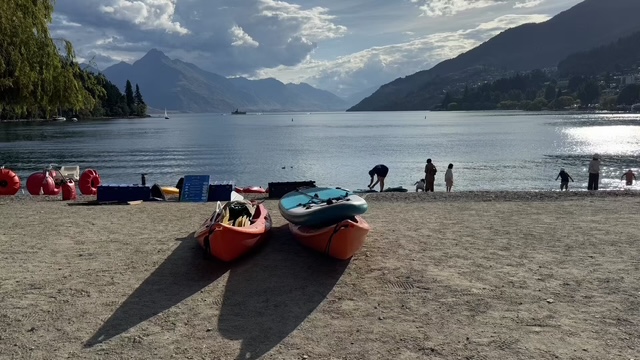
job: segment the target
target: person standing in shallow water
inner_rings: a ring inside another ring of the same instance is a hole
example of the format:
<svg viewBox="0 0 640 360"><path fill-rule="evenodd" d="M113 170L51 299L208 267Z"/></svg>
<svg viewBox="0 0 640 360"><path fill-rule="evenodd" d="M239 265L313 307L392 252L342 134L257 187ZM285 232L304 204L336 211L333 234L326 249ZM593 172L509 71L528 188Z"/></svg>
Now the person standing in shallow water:
<svg viewBox="0 0 640 360"><path fill-rule="evenodd" d="M569 180L574 181L572 177L566 172L564 168L561 168L559 173L555 180L557 181L559 177L561 180L561 185L560 183L561 191L563 190L568 191L568 186Z"/></svg>
<svg viewBox="0 0 640 360"><path fill-rule="evenodd" d="M425 182L426 180L425 192L430 192L428 191L434 192L434 188L435 178L437 171L437 167L433 164L431 159L427 159L427 163L425 167Z"/></svg>
<svg viewBox="0 0 640 360"><path fill-rule="evenodd" d="M446 192L451 192L453 184L453 174L452 170L453 168L453 164L450 163L445 173L445 180L446 188Z"/></svg>
<svg viewBox="0 0 640 360"><path fill-rule="evenodd" d="M589 175L588 186L588 190L598 190L599 181L600 163L600 158L599 154L594 154L592 159L589 164L589 170L588 168Z"/></svg>
<svg viewBox="0 0 640 360"><path fill-rule="evenodd" d="M633 180L636 180L637 182L637 179L635 175L631 169L630 168L627 172L622 175L621 180L626 178L626 185L628 186L632 186L633 184Z"/></svg>
<svg viewBox="0 0 640 360"><path fill-rule="evenodd" d="M379 182L380 186L380 192L383 192L384 188L384 181L389 171L388 167L382 164L377 165L369 171L370 181L368 187L371 191ZM374 174L378 178L374 184Z"/></svg>

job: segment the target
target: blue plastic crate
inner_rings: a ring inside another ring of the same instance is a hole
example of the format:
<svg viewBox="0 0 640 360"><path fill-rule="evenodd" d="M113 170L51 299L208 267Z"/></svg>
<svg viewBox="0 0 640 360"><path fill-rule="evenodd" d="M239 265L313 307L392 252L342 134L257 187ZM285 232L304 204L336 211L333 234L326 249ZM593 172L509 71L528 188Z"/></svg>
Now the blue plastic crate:
<svg viewBox="0 0 640 360"><path fill-rule="evenodd" d="M209 185L208 201L231 201L231 193L234 188L234 183L231 181L225 181L221 182L215 182Z"/></svg>
<svg viewBox="0 0 640 360"><path fill-rule="evenodd" d="M107 184L98 186L97 191L97 202L124 202L141 200L146 201L150 200L150 186L134 185L124 185Z"/></svg>

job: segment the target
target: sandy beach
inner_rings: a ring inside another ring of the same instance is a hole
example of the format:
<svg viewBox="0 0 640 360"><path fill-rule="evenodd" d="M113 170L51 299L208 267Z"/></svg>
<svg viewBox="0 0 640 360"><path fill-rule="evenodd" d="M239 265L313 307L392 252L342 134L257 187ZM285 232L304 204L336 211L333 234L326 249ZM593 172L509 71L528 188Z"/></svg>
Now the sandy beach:
<svg viewBox="0 0 640 360"><path fill-rule="evenodd" d="M16 197L0 199L0 358L5 359L532 359L640 359L640 288L639 231L640 193L631 192L529 192L507 193L367 194L370 209L364 216L373 228L363 249L350 261L335 261L301 247L292 238L274 200L265 201L275 225L268 241L258 251L231 265L205 259L191 234L213 210L214 204L148 203L131 206L71 206L61 201Z"/></svg>

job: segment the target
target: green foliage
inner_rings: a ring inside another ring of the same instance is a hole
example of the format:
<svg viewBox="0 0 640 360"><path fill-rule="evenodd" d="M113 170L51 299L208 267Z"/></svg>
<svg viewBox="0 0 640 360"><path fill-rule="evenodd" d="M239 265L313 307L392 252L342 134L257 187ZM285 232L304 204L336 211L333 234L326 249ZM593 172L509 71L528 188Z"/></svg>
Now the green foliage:
<svg viewBox="0 0 640 360"><path fill-rule="evenodd" d="M118 89L101 75L96 75L81 69L75 60L75 54L71 43L63 39L51 39L48 26L51 22L54 9L54 0L0 0L0 119L15 118L49 118L54 115L91 116L123 116L129 114L124 98ZM146 114L146 107L138 109L137 113Z"/></svg>
<svg viewBox="0 0 640 360"><path fill-rule="evenodd" d="M512 101L508 100L510 101L503 101L499 103L497 108L500 110L518 110L520 105L520 103L516 101Z"/></svg>
<svg viewBox="0 0 640 360"><path fill-rule="evenodd" d="M567 109L571 107L575 104L575 101L573 97L569 96L562 96L550 103L549 106L551 109L560 110Z"/></svg>
<svg viewBox="0 0 640 360"><path fill-rule="evenodd" d="M135 115L140 116L145 116L147 111L147 106L143 99L142 95L139 88L138 84L136 84L136 88L134 96L135 100L135 104L136 110Z"/></svg>
<svg viewBox="0 0 640 360"><path fill-rule="evenodd" d="M51 21L54 8L54 0L2 0L0 4L0 108L16 117L31 116L41 114L48 117L62 110L76 110L90 108L95 105L95 101L83 84L81 71L74 62L75 56L72 45L68 41L51 38L48 27Z"/></svg>
<svg viewBox="0 0 640 360"><path fill-rule="evenodd" d="M544 99L548 102L550 102L556 99L556 87L550 83L547 86L545 89Z"/></svg>
<svg viewBox="0 0 640 360"><path fill-rule="evenodd" d="M452 110L448 103L456 103L456 110L490 110L497 109L514 110L519 109L523 110L529 108L534 101L538 98L538 93L543 93L546 86L551 79L542 71L537 70L526 74L517 74L511 77L505 78L501 78L491 83L486 82L476 87L472 88L466 86L461 98L456 98L447 93L441 105L442 109ZM540 101L536 104L540 105Z"/></svg>
<svg viewBox="0 0 640 360"><path fill-rule="evenodd" d="M543 98L537 98L525 107L524 106L523 110L532 111L539 111L543 110L547 108L548 104L547 100Z"/></svg>
<svg viewBox="0 0 640 360"><path fill-rule="evenodd" d="M446 92L441 104L441 108L446 109L448 109L448 105L452 102L452 98L449 92Z"/></svg>
<svg viewBox="0 0 640 360"><path fill-rule="evenodd" d="M452 102L447 105L447 110L453 111L460 110L458 103Z"/></svg>
<svg viewBox="0 0 640 360"><path fill-rule="evenodd" d="M599 99L600 95L600 89L598 84L594 80L590 80L580 86L578 90L577 95L581 102L583 106L587 106L587 105L595 103Z"/></svg>
<svg viewBox="0 0 640 360"><path fill-rule="evenodd" d="M624 88L620 93L617 98L617 105L633 105L640 102L640 85L629 85Z"/></svg>
<svg viewBox="0 0 640 360"><path fill-rule="evenodd" d="M134 115L136 111L136 104L133 91L131 82L128 80L126 81L125 90L125 94L126 104L129 110L129 114L127 115Z"/></svg>
<svg viewBox="0 0 640 360"><path fill-rule="evenodd" d="M600 104L602 109L611 111L616 109L617 103L617 96L609 96L601 99L601 103Z"/></svg>

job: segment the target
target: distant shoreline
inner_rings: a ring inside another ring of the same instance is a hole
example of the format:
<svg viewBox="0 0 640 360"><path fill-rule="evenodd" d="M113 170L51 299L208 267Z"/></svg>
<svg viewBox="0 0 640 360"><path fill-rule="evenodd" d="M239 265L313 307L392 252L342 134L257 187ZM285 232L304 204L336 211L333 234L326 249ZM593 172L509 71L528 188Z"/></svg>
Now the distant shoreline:
<svg viewBox="0 0 640 360"><path fill-rule="evenodd" d="M84 121L105 120L130 119L141 119L154 117L150 115L145 116L130 116L108 117L96 117L78 118L78 121ZM49 119L5 119L0 121L0 123L17 123L40 122L72 122L69 118L65 121L60 121Z"/></svg>

